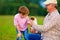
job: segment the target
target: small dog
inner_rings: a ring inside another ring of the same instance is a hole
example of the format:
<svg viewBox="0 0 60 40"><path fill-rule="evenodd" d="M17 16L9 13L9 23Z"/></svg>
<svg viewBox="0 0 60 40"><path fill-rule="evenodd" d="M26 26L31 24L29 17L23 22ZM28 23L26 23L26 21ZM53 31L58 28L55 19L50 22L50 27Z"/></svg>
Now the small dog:
<svg viewBox="0 0 60 40"><path fill-rule="evenodd" d="M30 21L34 21L32 22L37 25L37 21L35 17L33 15L30 19ZM37 33L37 32L31 25L30 32L33 33Z"/></svg>

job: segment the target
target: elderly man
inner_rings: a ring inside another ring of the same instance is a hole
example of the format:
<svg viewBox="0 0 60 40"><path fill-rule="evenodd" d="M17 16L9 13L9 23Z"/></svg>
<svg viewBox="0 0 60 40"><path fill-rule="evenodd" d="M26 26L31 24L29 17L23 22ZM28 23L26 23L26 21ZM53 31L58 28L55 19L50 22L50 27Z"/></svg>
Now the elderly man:
<svg viewBox="0 0 60 40"><path fill-rule="evenodd" d="M60 16L58 10L56 8L57 4L57 0L47 0L43 3L46 5L46 10L47 8L48 13L44 20L44 24L42 25L37 25L32 22L33 23L31 23L33 28L38 31L42 33L42 40L60 40Z"/></svg>

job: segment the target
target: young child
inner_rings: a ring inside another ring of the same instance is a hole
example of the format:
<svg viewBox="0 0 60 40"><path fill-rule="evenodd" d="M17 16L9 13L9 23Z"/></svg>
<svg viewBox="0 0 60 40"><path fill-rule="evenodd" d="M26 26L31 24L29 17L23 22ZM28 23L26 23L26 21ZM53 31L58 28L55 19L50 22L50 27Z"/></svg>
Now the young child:
<svg viewBox="0 0 60 40"><path fill-rule="evenodd" d="M35 22L33 23L37 25L37 21L35 17L33 15L30 19L30 21L31 21ZM31 33L36 33L38 32L34 29L33 28L32 26L30 29Z"/></svg>
<svg viewBox="0 0 60 40"><path fill-rule="evenodd" d="M25 6L21 6L19 9L17 14L15 15L14 20L14 24L17 30L17 40L22 40L22 39L21 36L22 38L21 34L23 34L25 39L26 40L28 40L28 24L29 18L28 17L29 11L27 7Z"/></svg>

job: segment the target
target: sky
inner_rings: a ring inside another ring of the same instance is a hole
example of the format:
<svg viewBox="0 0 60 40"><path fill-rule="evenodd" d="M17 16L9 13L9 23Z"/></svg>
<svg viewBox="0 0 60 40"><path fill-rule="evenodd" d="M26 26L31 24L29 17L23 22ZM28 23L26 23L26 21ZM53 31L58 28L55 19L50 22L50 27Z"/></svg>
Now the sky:
<svg viewBox="0 0 60 40"><path fill-rule="evenodd" d="M42 3L46 0L39 0L39 5L40 3L41 7L45 8L45 5Z"/></svg>

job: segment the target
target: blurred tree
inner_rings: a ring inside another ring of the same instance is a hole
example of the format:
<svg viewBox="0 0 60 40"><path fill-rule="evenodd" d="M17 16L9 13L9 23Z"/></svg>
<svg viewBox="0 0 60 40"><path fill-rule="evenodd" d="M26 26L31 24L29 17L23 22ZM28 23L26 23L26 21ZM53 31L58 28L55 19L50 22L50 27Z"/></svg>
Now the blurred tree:
<svg viewBox="0 0 60 40"><path fill-rule="evenodd" d="M28 15L36 15L41 16L39 15L43 16L41 15L45 16L47 12L45 8L44 8L38 3L42 1L40 0L0 0L0 15L15 15L18 11L18 9L19 7L24 5L28 7L30 11L30 14ZM60 0L56 0L58 1L58 7L57 8L59 11L60 13Z"/></svg>
<svg viewBox="0 0 60 40"><path fill-rule="evenodd" d="M57 8L60 13L60 0L56 0L58 1L58 6L57 4L58 7Z"/></svg>

